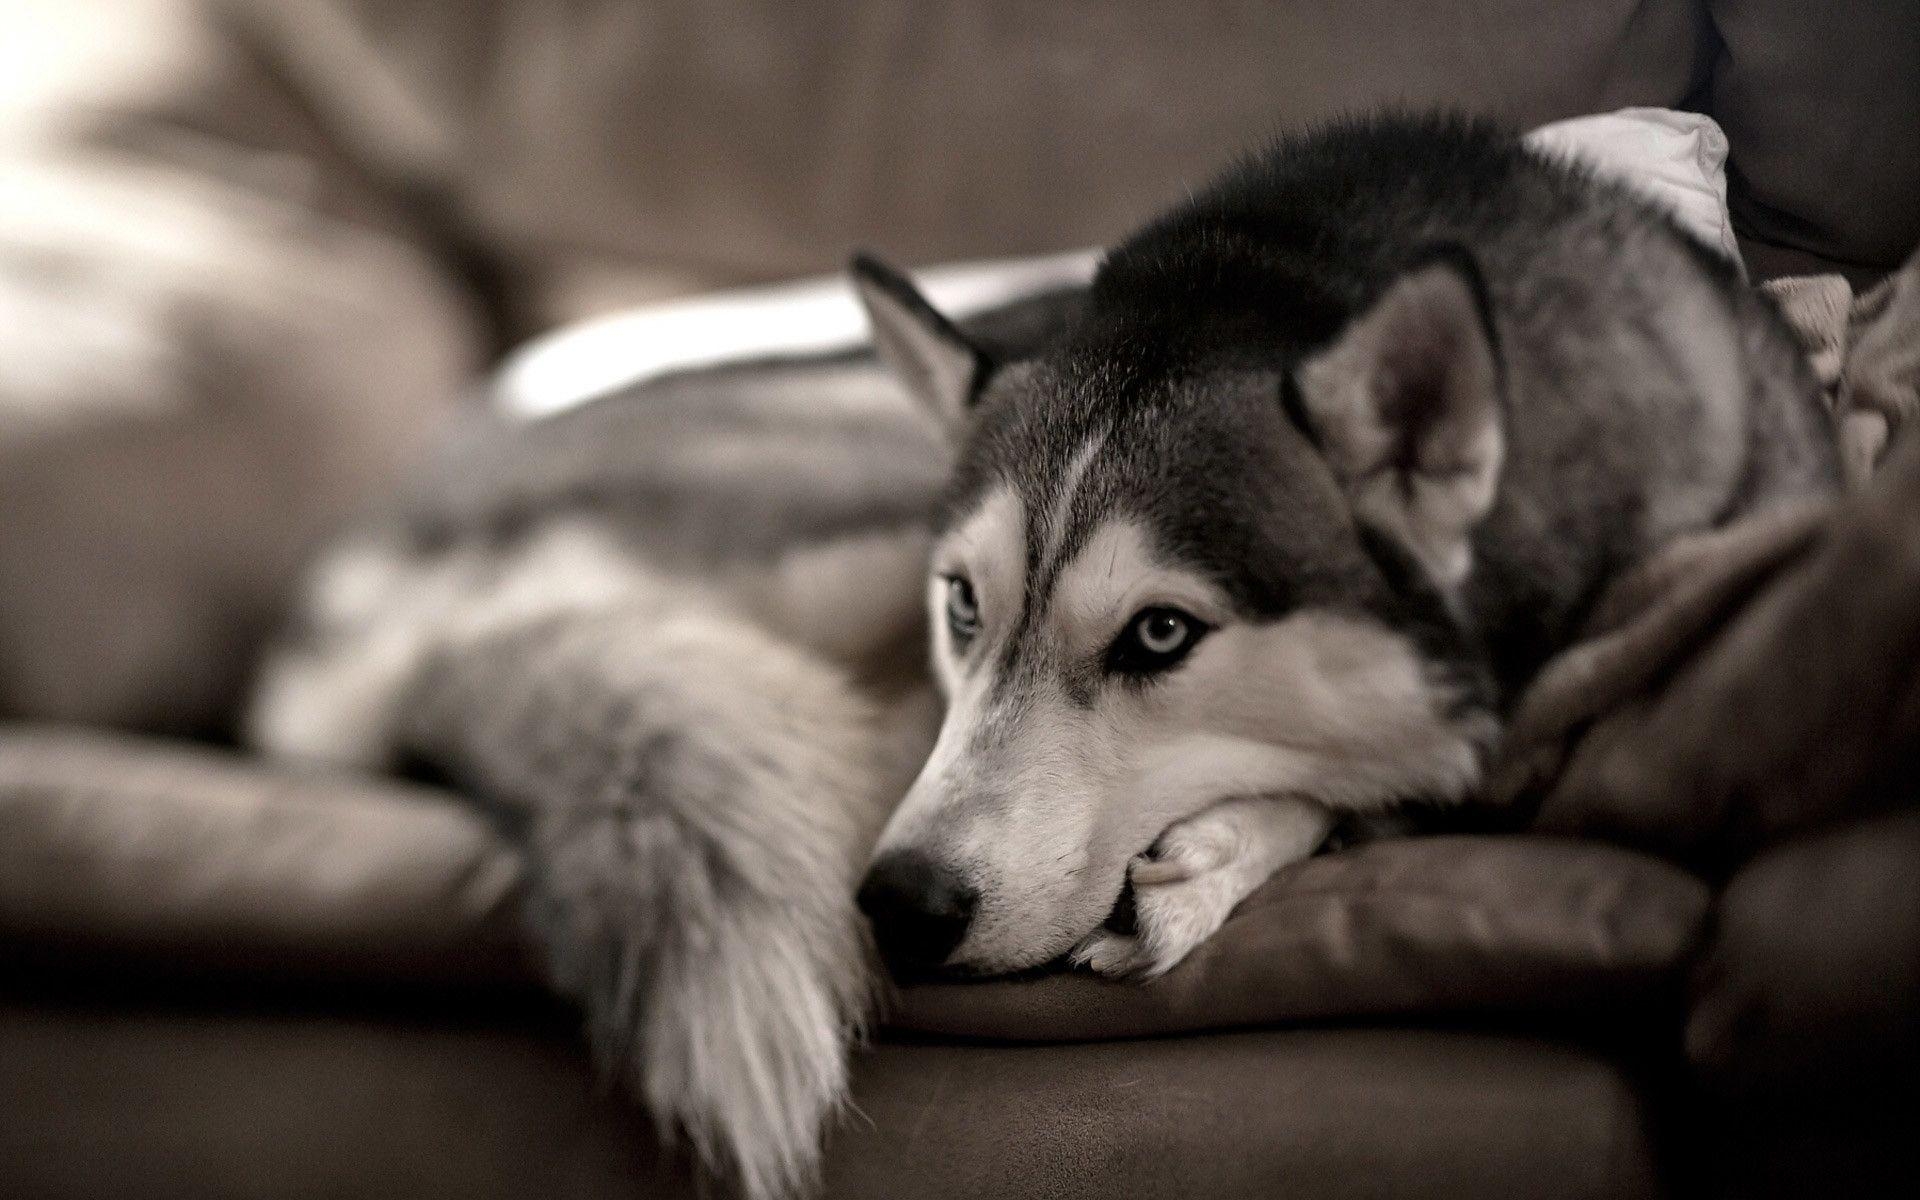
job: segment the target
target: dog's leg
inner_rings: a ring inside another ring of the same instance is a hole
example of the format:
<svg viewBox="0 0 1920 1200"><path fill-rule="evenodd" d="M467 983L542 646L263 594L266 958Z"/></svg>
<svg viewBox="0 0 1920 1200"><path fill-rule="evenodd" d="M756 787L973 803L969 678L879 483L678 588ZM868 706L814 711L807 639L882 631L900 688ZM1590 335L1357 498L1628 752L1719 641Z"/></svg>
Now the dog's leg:
<svg viewBox="0 0 1920 1200"><path fill-rule="evenodd" d="M848 1048L868 1008L871 979L864 928L853 902L855 883L898 787L871 707L836 668L745 620L684 598L596 613L573 613L495 627L435 654L404 705L403 747L525 822L532 878L528 909L554 983L583 1002L591 1044L603 1068L645 1101L666 1130L683 1132L707 1162L734 1176L751 1198L789 1195L812 1181L824 1128L845 1097Z"/></svg>
<svg viewBox="0 0 1920 1200"><path fill-rule="evenodd" d="M1277 798L1243 798L1226 801L1169 828L1147 853L1136 857L1129 867L1136 917L1135 932L1124 934L1102 929L1089 936L1073 951L1073 961L1106 976L1152 977L1166 972L1220 928L1235 907L1284 865L1310 856L1324 841L1334 824L1328 810L1306 801Z"/></svg>

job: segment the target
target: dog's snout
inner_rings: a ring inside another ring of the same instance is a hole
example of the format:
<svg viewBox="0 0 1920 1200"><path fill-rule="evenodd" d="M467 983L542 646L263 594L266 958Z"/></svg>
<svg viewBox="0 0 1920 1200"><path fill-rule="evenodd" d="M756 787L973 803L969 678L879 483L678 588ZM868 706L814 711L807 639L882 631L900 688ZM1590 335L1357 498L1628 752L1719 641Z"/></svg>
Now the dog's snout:
<svg viewBox="0 0 1920 1200"><path fill-rule="evenodd" d="M964 938L978 894L953 872L925 856L914 852L894 852L883 856L872 865L858 892L857 903L870 922L880 952L889 970L898 978L924 972L940 966Z"/></svg>

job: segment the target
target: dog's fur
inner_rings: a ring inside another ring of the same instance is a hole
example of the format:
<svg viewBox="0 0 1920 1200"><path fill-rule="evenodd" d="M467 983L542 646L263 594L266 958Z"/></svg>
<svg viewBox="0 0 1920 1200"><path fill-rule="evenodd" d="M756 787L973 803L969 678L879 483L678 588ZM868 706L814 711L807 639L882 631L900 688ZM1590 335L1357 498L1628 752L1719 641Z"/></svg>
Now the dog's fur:
<svg viewBox="0 0 1920 1200"><path fill-rule="evenodd" d="M307 608L263 680L252 729L267 748L360 763L423 762L523 826L535 873L532 910L556 983L583 999L601 1061L756 1196L788 1191L811 1179L822 1124L845 1093L845 1046L867 1008L869 973L853 890L867 862L930 864L970 901L964 934L931 965L991 973L1073 956L1108 973L1153 973L1174 964L1279 864L1315 850L1337 813L1469 796L1512 696L1572 633L1605 580L1675 536L1836 486L1835 459L1812 380L1774 316L1722 263L1641 202L1483 126L1442 119L1383 118L1337 126L1263 152L1110 254L1087 296L1048 297L978 329L955 329L879 264L856 268L881 352L918 408L864 355L746 366L658 383L539 424L473 438L391 519L348 541L318 568ZM1143 658L1143 616L1171 612L1193 623L1180 655ZM944 719L910 666L929 613ZM1129 890L1134 927L1102 927Z"/></svg>
<svg viewBox="0 0 1920 1200"><path fill-rule="evenodd" d="M1834 453L1812 382L1782 327L1722 262L1636 200L1481 125L1391 119L1340 126L1257 157L1110 254L1071 333L1035 356L999 363L969 344L877 263L860 269L881 348L922 401L956 428L962 449L933 553L935 626L953 588L977 615L977 638L936 637L936 670L951 704L935 751L881 839L879 864L902 861L970 901L973 916L940 965L992 972L1029 966L1067 951L1105 971L1158 973L1184 957L1275 864L1312 852L1339 813L1470 795L1509 698L1574 631L1592 597L1614 573L1677 536L1836 486ZM1188 653L1147 674L1114 668L1135 620L1157 609L1205 631ZM1130 875L1138 929L1095 929Z"/></svg>

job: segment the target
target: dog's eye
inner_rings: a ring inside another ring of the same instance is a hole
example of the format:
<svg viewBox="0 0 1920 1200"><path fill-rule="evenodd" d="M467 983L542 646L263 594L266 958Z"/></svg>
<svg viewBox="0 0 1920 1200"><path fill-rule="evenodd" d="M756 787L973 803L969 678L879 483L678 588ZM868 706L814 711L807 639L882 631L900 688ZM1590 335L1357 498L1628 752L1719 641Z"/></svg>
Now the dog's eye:
<svg viewBox="0 0 1920 1200"><path fill-rule="evenodd" d="M1122 674L1145 675L1169 669L1185 657L1209 629L1205 624L1182 610L1166 607L1152 607L1138 613L1114 644L1108 655L1108 669Z"/></svg>
<svg viewBox="0 0 1920 1200"><path fill-rule="evenodd" d="M962 577L954 576L948 578L946 596L946 616L950 632L957 645L963 645L972 639L979 631L980 616L976 597L969 581Z"/></svg>

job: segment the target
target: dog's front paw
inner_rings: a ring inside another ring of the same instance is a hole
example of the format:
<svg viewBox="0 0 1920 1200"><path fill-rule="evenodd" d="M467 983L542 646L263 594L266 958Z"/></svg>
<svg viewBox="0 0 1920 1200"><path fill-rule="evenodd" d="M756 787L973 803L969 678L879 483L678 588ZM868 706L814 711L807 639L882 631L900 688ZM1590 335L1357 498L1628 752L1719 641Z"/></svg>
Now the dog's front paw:
<svg viewBox="0 0 1920 1200"><path fill-rule="evenodd" d="M1071 953L1071 961L1108 977L1152 978L1169 971L1222 926L1237 905L1284 864L1309 856L1323 841L1332 823L1328 813L1314 804L1282 799L1242 799L1229 801L1170 827L1147 853L1135 857L1128 866L1135 918L1131 934L1102 928L1085 938Z"/></svg>
<svg viewBox="0 0 1920 1200"><path fill-rule="evenodd" d="M1170 830L1150 853L1137 856L1129 865L1135 920L1131 934L1101 928L1080 943L1072 955L1073 961L1109 977L1152 978L1169 970L1220 928L1246 891L1230 863L1231 848L1216 831L1189 822Z"/></svg>

